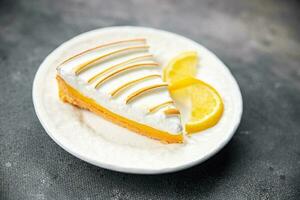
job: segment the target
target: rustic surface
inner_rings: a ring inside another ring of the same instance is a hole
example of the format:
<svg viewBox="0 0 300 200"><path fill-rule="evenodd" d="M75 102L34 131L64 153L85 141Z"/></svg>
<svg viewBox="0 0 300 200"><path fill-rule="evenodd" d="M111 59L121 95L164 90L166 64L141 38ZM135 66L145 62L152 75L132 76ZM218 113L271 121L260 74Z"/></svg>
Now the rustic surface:
<svg viewBox="0 0 300 200"><path fill-rule="evenodd" d="M213 0L207 1L187 0L183 1L137 0L128 1L72 0L49 1L41 0L32 1L0 0L0 178L0 199L178 199L299 199L300 193L300 20L299 3L295 1L268 0L264 1ZM110 171L90 165L70 155L51 140L42 127L35 114L31 96L32 81L40 62L58 45L76 35L96 28L116 25L134 25L155 27L181 34L203 44L216 53L229 67L240 85L244 101L244 114L240 127L230 143L218 154L204 163L193 168L176 173L156 176L129 175Z"/></svg>

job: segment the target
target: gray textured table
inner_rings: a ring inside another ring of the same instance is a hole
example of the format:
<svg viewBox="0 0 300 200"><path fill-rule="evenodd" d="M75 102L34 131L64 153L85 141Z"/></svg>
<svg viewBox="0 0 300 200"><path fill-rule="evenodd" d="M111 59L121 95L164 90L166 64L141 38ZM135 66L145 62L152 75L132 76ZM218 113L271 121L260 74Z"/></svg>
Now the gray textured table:
<svg viewBox="0 0 300 200"><path fill-rule="evenodd" d="M196 0L176 1L143 0L121 1L90 0L32 1L0 0L0 186L0 199L157 199L300 199L300 11L300 4L296 1L258 1L213 0L200 2ZM80 33L101 27L116 25L134 25L156 27L181 34L203 44L216 53L230 68L240 85L244 100L244 115L239 129L229 144L218 154L201 165L177 173L154 176L131 175L114 172L96 167L79 160L66 152L51 140L40 124L34 112L31 95L32 82L38 66L47 55L61 43Z"/></svg>

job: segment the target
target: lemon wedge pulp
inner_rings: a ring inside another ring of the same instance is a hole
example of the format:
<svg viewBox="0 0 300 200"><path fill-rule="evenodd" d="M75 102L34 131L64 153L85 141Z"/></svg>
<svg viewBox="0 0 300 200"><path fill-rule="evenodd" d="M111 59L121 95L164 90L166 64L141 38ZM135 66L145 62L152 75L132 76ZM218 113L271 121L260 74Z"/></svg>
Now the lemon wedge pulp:
<svg viewBox="0 0 300 200"><path fill-rule="evenodd" d="M168 64L163 71L163 80L169 83L169 90L174 101L181 104L184 104L186 109L183 109L188 111L188 120L185 125L185 129L187 133L193 133L204 130L213 126L219 121L222 115L224 107L222 99L217 91L213 87L206 83L202 81L195 78L196 77L198 61L198 56L197 52L192 51L188 51L180 54L171 60Z"/></svg>
<svg viewBox="0 0 300 200"><path fill-rule="evenodd" d="M169 90L175 101L177 100L179 101L181 100L176 98L187 98L190 102L191 107L189 112L190 114L188 121L185 125L185 129L187 133L193 133L204 130L213 126L218 122L222 115L223 111L223 104L222 99L218 93L213 87L202 81L191 77L187 77L170 85ZM183 94L182 92L187 95L184 97L180 97L179 93Z"/></svg>
<svg viewBox="0 0 300 200"><path fill-rule="evenodd" d="M170 61L166 67L164 67L163 72L163 80L166 82L171 83L185 78L186 77L191 76L195 76L197 71L198 57L198 56L197 52L192 51L189 51L181 53Z"/></svg>

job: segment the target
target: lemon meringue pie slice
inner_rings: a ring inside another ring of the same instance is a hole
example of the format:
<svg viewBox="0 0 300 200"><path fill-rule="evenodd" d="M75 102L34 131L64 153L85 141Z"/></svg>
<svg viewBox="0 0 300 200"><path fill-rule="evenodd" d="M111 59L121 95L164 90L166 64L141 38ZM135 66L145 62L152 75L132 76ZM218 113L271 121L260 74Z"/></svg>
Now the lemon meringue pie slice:
<svg viewBox="0 0 300 200"><path fill-rule="evenodd" d="M161 77L162 70L160 65L149 51L149 47L145 38L134 38L125 40L113 41L88 49L73 56L62 62L57 68L57 77L60 99L81 108L89 110L121 126L136 132L142 135L168 143L180 143L183 141L182 128L179 111L176 107L167 89L168 84L164 82Z"/></svg>

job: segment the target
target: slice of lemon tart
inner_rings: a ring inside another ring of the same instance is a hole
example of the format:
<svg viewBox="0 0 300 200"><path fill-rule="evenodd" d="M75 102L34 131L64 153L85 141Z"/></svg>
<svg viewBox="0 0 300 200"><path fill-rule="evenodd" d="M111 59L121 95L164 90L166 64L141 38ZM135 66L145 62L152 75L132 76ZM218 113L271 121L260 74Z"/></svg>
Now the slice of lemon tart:
<svg viewBox="0 0 300 200"><path fill-rule="evenodd" d="M161 67L150 52L145 38L134 38L125 40L111 41L86 50L74 55L61 63L57 68L57 78L59 89L59 95L60 99L81 108L89 110L119 125L145 136L169 143L180 143L183 141L182 128L179 111L176 107L167 89L168 84L162 81L161 75L162 71Z"/></svg>

